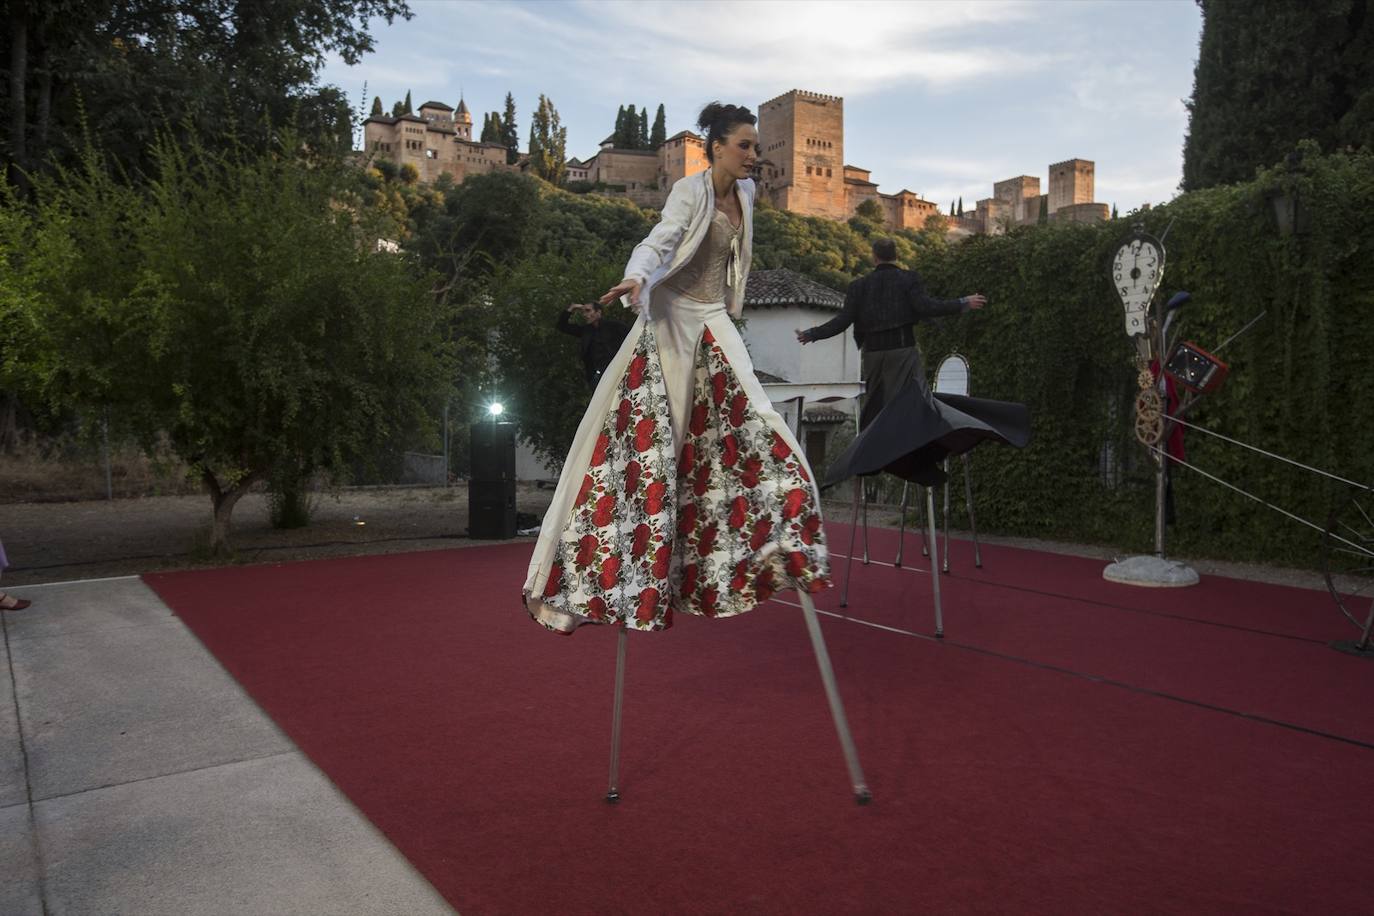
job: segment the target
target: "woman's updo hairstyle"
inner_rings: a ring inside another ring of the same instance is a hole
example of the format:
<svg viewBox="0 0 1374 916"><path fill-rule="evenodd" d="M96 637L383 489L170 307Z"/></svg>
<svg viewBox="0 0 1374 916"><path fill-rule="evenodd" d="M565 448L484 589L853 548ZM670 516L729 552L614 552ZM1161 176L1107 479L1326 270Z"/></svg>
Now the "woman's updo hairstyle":
<svg viewBox="0 0 1374 916"><path fill-rule="evenodd" d="M706 133L705 150L708 162L714 163L713 145L717 142L724 142L727 135L740 124L755 125L757 121L756 116L743 106L731 105L723 105L719 102L711 102L703 108L697 123L698 127Z"/></svg>

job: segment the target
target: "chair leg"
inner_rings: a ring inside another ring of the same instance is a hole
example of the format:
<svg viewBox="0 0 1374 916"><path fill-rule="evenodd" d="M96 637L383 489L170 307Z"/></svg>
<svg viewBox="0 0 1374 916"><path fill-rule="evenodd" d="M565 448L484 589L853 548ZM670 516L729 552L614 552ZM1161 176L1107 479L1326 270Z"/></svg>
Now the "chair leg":
<svg viewBox="0 0 1374 916"><path fill-rule="evenodd" d="M900 509L899 542L896 557L894 563L895 567L901 568L903 560L905 525L905 514L907 510L908 502L909 482L904 481L903 486Z"/></svg>
<svg viewBox="0 0 1374 916"><path fill-rule="evenodd" d="M798 589L797 593L802 605L805 621L811 640L836 729L846 762L856 803L862 805L867 804L871 799L871 793L867 786L836 683L826 645L819 624L815 608L810 595L802 589Z"/></svg>
<svg viewBox="0 0 1374 916"><path fill-rule="evenodd" d="M943 510L944 542L942 564L942 572L949 573L950 538L949 528L950 524L950 485L948 477L949 466L946 458L944 465L945 479L943 489Z"/></svg>
<svg viewBox="0 0 1374 916"><path fill-rule="evenodd" d="M854 477L853 501L853 511L851 521L851 541L847 555L844 582L841 590L840 607L847 607L847 601L850 581L852 576L852 566L858 528L860 496L862 483L860 478Z"/></svg>
<svg viewBox="0 0 1374 916"><path fill-rule="evenodd" d="M971 469L970 456L966 453L962 456L965 481L966 499L966 504L972 535L976 568L982 568L982 564L976 525L973 496L971 486Z"/></svg>

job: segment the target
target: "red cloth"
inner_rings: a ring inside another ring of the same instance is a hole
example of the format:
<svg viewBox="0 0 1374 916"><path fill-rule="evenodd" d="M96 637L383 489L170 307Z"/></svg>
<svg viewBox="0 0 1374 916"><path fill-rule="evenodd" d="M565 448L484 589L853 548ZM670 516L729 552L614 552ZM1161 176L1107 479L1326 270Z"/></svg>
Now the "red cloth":
<svg viewBox="0 0 1374 916"><path fill-rule="evenodd" d="M1171 458L1177 461L1185 460L1184 435L1184 427L1174 424L1171 429L1165 441L1165 452ZM1178 392L1178 384L1173 377L1165 373L1164 377L1165 385L1165 407L1167 416L1172 417L1176 415L1181 403L1181 398ZM1150 371L1157 382L1159 376L1159 360L1152 360L1150 364Z"/></svg>

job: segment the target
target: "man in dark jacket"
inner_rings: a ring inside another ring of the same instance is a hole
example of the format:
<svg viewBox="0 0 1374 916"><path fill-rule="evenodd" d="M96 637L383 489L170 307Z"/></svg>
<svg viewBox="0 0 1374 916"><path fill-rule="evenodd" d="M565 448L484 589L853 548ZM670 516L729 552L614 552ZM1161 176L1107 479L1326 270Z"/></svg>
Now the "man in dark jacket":
<svg viewBox="0 0 1374 916"><path fill-rule="evenodd" d="M596 303L571 305L558 316L557 329L562 332L579 338L579 346L586 379L589 386L596 387L602 374L613 359L630 329L626 325L603 317L602 307ZM573 312L579 312L585 321L581 324L572 324L571 319Z"/></svg>
<svg viewBox="0 0 1374 916"><path fill-rule="evenodd" d="M916 378L925 386L921 356L915 340L913 325L920 320L982 308L987 299L979 293L951 300L934 299L928 296L918 274L896 265L896 245L891 239L881 238L872 243L875 270L849 284L843 309L835 318L815 327L797 332L798 341L805 344L837 335L852 325L856 344L861 348L861 368L865 389L859 428L865 428L910 378Z"/></svg>

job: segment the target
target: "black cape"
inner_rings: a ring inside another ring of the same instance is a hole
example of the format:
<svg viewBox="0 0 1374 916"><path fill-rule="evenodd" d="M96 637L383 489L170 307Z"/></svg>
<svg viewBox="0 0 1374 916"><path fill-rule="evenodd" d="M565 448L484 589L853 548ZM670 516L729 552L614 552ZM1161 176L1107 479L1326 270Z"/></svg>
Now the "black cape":
<svg viewBox="0 0 1374 916"><path fill-rule="evenodd" d="M831 465L822 487L831 487L854 476L867 476L885 472L918 484L933 485L944 481L943 462L947 458L964 454L986 440L1021 448L1031 440L1030 412L1023 404L948 394L931 394L920 378L911 378Z"/></svg>

